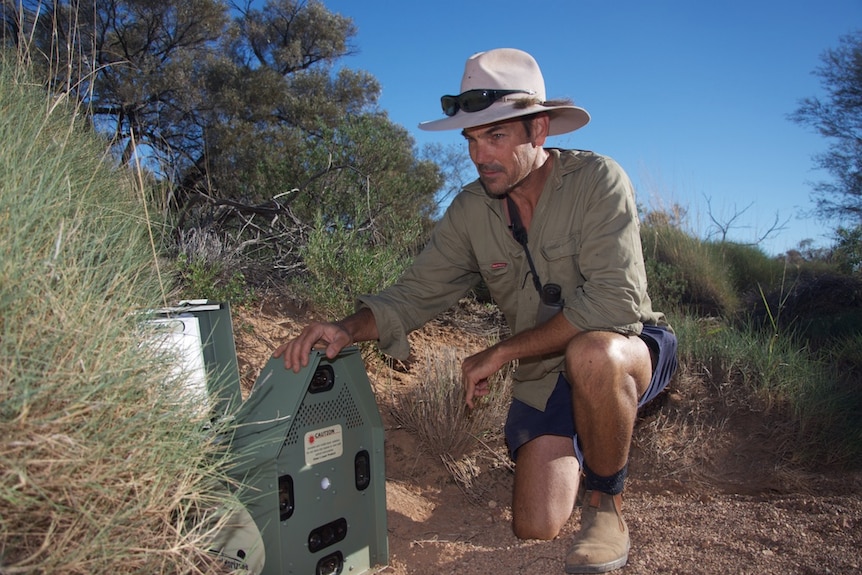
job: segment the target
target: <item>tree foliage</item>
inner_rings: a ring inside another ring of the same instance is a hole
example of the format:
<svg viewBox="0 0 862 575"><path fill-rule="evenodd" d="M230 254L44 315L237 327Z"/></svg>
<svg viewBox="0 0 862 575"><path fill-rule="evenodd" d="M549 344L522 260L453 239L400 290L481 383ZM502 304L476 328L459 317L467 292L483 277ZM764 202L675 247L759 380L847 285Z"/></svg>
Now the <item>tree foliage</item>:
<svg viewBox="0 0 862 575"><path fill-rule="evenodd" d="M264 3L229 4L224 0L176 0L168 3L149 0L58 0L47 6L39 0L22 0L19 8L3 3L4 43L14 47L38 69L48 91L76 101L98 131L109 134L118 162L141 162L163 186L162 204L181 242L190 230L206 230L196 237L230 237L232 244L288 269L297 266L299 249L316 221L356 231L368 242L401 241L406 233L415 244L415 227L426 229L434 213L434 198L444 179L432 161L416 159L412 137L376 108L381 86L368 72L339 67L339 60L356 52L351 43L357 31L351 19L329 11L319 0L268 0Z"/></svg>
<svg viewBox="0 0 862 575"><path fill-rule="evenodd" d="M858 225L852 228L840 227L835 231L836 241L832 251L831 258L841 272L847 274L859 274L862 269L862 225Z"/></svg>
<svg viewBox="0 0 862 575"><path fill-rule="evenodd" d="M838 48L827 50L821 57L822 64L814 72L820 79L826 94L824 99L812 97L802 100L799 107L790 117L794 122L812 127L820 134L831 141L827 151L815 157L817 167L826 170L835 180L814 184L818 211L822 216L850 221L855 224L862 222L862 31L841 38Z"/></svg>

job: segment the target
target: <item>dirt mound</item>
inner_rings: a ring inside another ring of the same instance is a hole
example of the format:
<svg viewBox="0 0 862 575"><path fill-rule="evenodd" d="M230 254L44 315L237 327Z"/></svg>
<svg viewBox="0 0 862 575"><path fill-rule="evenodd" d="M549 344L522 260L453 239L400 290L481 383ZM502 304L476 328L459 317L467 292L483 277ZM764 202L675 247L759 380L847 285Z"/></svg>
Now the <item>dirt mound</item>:
<svg viewBox="0 0 862 575"><path fill-rule="evenodd" d="M641 417L636 429L624 507L632 538L632 551L624 574L685 573L713 574L742 573L773 574L862 573L862 474L803 470L788 461L788 435L780 414L754 411L750 407L724 401L715 386L707 385L697 374L681 371L655 408ZM471 461L476 475L469 489L454 480L443 464L425 455L414 437L396 425L389 399L394 385L402 391L414 383L413 362L388 365L384 361L370 360L366 366L384 419L390 564L379 571L391 575L457 574L490 575L563 573L563 560L573 533L577 531L579 514L577 508L558 539L547 542L517 540L510 531L512 467L501 459L502 437L494 438L478 449ZM308 314L289 306L286 299L269 298L257 306L233 311L238 357L244 385L248 389L274 348L308 321ZM500 329L499 318L490 307L458 309L411 335L414 356L421 357L427 351L451 346L463 350L481 349Z"/></svg>

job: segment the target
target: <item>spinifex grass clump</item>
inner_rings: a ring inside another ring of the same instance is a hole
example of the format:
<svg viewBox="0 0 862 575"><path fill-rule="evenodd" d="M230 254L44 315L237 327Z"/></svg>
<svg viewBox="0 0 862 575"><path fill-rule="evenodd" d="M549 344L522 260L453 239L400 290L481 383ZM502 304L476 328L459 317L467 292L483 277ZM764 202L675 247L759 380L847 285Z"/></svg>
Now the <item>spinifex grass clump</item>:
<svg viewBox="0 0 862 575"><path fill-rule="evenodd" d="M47 101L43 91L18 83L0 60L0 374L0 572L58 574L189 573L215 572L203 550L201 527L190 518L221 503L216 450L180 396L181 381L173 375L166 357L157 357L153 346L142 346L139 311L163 305L163 289L158 280L140 192L111 168L103 154L105 146L75 127L74 115Z"/></svg>
<svg viewBox="0 0 862 575"><path fill-rule="evenodd" d="M487 440L502 433L511 393L511 373L507 368L490 379L490 394L477 400L475 409L471 411L466 407L461 380L461 360L453 348L444 348L430 352L417 375L418 383L410 392L396 398L394 415L398 422L417 437L423 449L432 456L439 458L455 480L465 488L471 487L475 469L472 458L479 452L486 451Z"/></svg>
<svg viewBox="0 0 862 575"><path fill-rule="evenodd" d="M650 283L650 293L662 307L657 309L667 312L671 308L679 308L691 313L706 315L726 315L734 312L738 305L738 295L734 288L732 279L722 255L720 244L712 244L698 240L680 229L668 226L644 225L641 230L641 234Z"/></svg>

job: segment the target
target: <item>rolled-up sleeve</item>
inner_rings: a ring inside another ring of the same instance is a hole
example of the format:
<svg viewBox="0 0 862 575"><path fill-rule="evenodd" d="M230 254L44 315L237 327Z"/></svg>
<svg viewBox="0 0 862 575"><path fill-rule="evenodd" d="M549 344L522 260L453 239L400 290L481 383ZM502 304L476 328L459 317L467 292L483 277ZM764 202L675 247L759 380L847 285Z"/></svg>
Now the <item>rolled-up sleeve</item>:
<svg viewBox="0 0 862 575"><path fill-rule="evenodd" d="M622 168L610 158L598 157L577 176L583 179L581 201L582 225L578 233L579 253L577 264L582 283L575 290L573 296L566 301L565 316L577 327L587 330L610 330L622 333L640 333L642 326L642 300L646 293L646 279L639 230L639 222L632 184Z"/></svg>
<svg viewBox="0 0 862 575"><path fill-rule="evenodd" d="M383 352L398 359L406 359L410 351L407 335L453 305L481 280L474 256L469 248L468 229L462 221L468 215L453 202L436 227L429 242L402 277L394 284L376 295L364 295L358 298L357 308L369 308L374 315L379 335L378 345Z"/></svg>

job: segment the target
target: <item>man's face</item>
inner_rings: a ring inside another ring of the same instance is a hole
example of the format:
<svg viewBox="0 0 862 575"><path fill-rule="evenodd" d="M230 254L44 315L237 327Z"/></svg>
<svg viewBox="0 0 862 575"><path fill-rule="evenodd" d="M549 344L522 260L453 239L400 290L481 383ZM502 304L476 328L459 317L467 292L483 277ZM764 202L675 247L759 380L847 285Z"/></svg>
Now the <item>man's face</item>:
<svg viewBox="0 0 862 575"><path fill-rule="evenodd" d="M522 118L516 118L511 120L489 125L466 129L462 133L468 143L470 156L477 169L480 180L489 194L502 198L527 177L537 165L540 148L534 145Z"/></svg>

